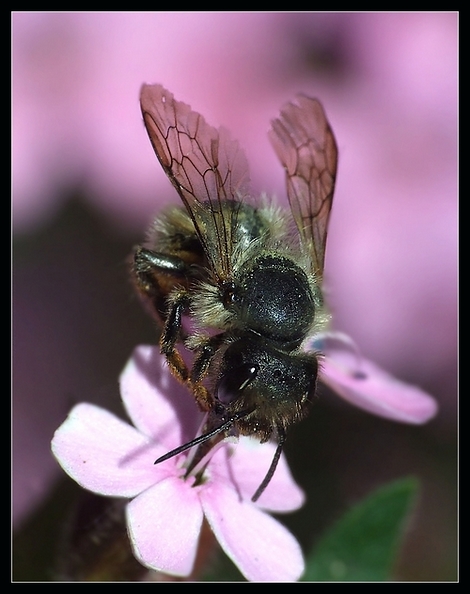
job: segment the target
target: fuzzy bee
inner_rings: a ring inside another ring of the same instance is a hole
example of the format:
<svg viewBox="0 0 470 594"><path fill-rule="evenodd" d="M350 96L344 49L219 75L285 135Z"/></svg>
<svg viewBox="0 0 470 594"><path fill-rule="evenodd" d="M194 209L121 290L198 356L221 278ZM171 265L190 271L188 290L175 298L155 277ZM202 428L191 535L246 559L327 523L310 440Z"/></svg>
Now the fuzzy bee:
<svg viewBox="0 0 470 594"><path fill-rule="evenodd" d="M327 232L337 170L337 145L320 101L301 95L283 107L279 117L273 121L269 136L276 153L285 170L290 213L249 194L248 166L244 153L224 129L216 129L160 85L143 85L140 98L144 122L157 158L178 193L183 204L168 209L159 215L152 227L147 243L134 251L133 274L137 288L161 324L160 348L174 376L187 385L207 419L202 434L156 461L161 462L193 446L199 446L200 453L193 458L192 468L207 450L229 435L251 435L264 442L273 437L278 444L273 461L252 500L259 498L274 474L289 426L305 416L315 392L318 372L318 354L302 349L307 338L323 329L329 320L321 290ZM182 347L194 352L192 362L188 367L180 351Z"/></svg>

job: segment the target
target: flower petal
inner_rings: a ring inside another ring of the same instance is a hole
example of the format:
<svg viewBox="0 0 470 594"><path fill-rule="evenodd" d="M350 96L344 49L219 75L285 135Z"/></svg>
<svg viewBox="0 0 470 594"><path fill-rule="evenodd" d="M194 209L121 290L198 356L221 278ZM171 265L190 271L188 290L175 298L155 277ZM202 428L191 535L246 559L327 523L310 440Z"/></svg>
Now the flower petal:
<svg viewBox="0 0 470 594"><path fill-rule="evenodd" d="M437 403L432 397L417 387L401 382L367 359L361 358L359 368L357 356L345 350L330 350L322 363L321 380L350 403L379 416L398 421L415 424L422 424L431 419L437 412Z"/></svg>
<svg viewBox="0 0 470 594"><path fill-rule="evenodd" d="M173 575L186 576L190 574L194 564L203 517L202 508L195 489L191 488L190 484L178 478L171 477L146 490L127 505L127 519L129 535L135 554L139 561L147 567Z"/></svg>
<svg viewBox="0 0 470 594"><path fill-rule="evenodd" d="M234 490L228 489L220 483L208 483L206 487L199 492L205 515L222 548L238 567L244 576L251 581L297 581L304 571L304 563L301 549L298 543L289 531L276 520L250 502L242 501Z"/></svg>
<svg viewBox="0 0 470 594"><path fill-rule="evenodd" d="M51 444L52 452L64 470L83 487L102 495L125 497L132 497L168 474L168 466L159 468L152 463L162 452L161 448L157 447L135 429L107 411L91 404L81 403L73 408L68 417L56 431Z"/></svg>
<svg viewBox="0 0 470 594"><path fill-rule="evenodd" d="M135 349L120 377L121 396L127 412L134 425L144 434L160 441L168 451L195 437L203 416L197 408L189 391L179 384L171 374L165 361L158 348L146 345L141 345Z"/></svg>
<svg viewBox="0 0 470 594"><path fill-rule="evenodd" d="M207 471L215 476L224 474L227 479L235 483L235 489L249 502L269 470L276 448L276 444L270 442L262 444L256 439L244 436L239 438L239 442L234 444L227 444L225 452L221 451L215 455ZM284 512L293 511L300 508L305 500L305 495L298 485L294 481L287 463L286 457L282 454L273 477L265 490L256 503L256 505L273 512ZM231 451L232 455L226 455Z"/></svg>

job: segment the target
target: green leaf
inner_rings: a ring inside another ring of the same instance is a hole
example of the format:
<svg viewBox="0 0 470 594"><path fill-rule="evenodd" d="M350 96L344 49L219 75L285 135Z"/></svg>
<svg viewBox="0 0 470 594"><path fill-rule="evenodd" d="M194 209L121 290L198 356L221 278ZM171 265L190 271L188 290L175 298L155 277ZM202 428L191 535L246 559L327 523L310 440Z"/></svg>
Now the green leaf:
<svg viewBox="0 0 470 594"><path fill-rule="evenodd" d="M321 539L308 561L303 581L382 581L390 579L391 570L402 539L407 519L417 493L418 481L413 478L405 478L380 488L345 514L333 528Z"/></svg>

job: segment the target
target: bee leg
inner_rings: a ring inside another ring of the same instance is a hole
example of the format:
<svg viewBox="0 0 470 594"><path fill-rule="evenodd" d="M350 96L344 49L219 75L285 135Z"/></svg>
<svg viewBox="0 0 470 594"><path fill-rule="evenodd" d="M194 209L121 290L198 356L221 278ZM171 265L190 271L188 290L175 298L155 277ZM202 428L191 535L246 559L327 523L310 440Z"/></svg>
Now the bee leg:
<svg viewBox="0 0 470 594"><path fill-rule="evenodd" d="M171 371L175 377L184 383L188 383L189 379L189 369L175 346L180 337L180 333L182 328L182 317L189 307L190 301L190 294L184 289L173 290L173 292L170 297L170 303L168 308L164 326L160 339L160 346L161 352L167 359Z"/></svg>
<svg viewBox="0 0 470 594"><path fill-rule="evenodd" d="M201 383L197 383L190 386L197 404L202 412L208 412L213 409L214 402L214 398L206 387Z"/></svg>
<svg viewBox="0 0 470 594"><path fill-rule="evenodd" d="M152 313L156 314L161 321L165 321L167 310L167 299L168 295L177 284L184 284L187 279L187 265L184 260L176 256L153 251L139 246L134 253L134 258L132 270L136 286L140 293L150 305L152 309Z"/></svg>
<svg viewBox="0 0 470 594"><path fill-rule="evenodd" d="M189 307L190 301L190 294L184 289L179 289L172 293L165 325L160 340L160 345L161 351L166 357L171 371L174 376L187 385L192 392L199 407L203 412L207 412L213 408L214 398L202 383L202 378L207 370L210 360L215 352L215 348L207 349L204 353L204 362L198 362L202 357L198 356L190 374L187 366L175 346L180 334L182 323L182 317ZM194 373L194 366L198 371ZM211 358L206 362L207 357Z"/></svg>
<svg viewBox="0 0 470 594"><path fill-rule="evenodd" d="M134 256L133 271L136 284L139 291L150 306L153 314L163 323L163 328L160 338L160 351L165 355L172 373L177 379L184 383L188 381L189 371L180 354L175 347L176 343L180 338L182 327L182 316L189 304L189 295L185 289L174 290L176 286L181 286L187 283L188 273L188 267L185 261L177 256L156 252L143 247L137 247Z"/></svg>
<svg viewBox="0 0 470 594"><path fill-rule="evenodd" d="M225 339L225 333L203 338L197 345L192 347L198 351L191 370L190 377L191 388L199 406L204 411L208 411L212 409L214 405L214 398L202 383L202 381L208 370L211 362L218 349Z"/></svg>
<svg viewBox="0 0 470 594"><path fill-rule="evenodd" d="M200 382L206 374L213 358L219 348L225 341L225 333L221 333L216 335L207 337L199 338L198 342L190 347L198 353L194 361L190 376L191 382L196 383Z"/></svg>

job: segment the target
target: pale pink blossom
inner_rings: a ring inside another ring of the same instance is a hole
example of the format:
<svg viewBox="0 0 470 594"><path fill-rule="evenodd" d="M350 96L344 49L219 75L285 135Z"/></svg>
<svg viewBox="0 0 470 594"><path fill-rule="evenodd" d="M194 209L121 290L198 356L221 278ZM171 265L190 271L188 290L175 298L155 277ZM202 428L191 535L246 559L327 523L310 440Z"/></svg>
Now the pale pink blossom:
<svg viewBox="0 0 470 594"><path fill-rule="evenodd" d="M248 437L240 437L238 444L226 443L216 449L200 479L200 466L186 475L185 466L190 456L186 451L155 466L153 461L194 437L203 417L187 394L182 390L162 365L163 359L155 347L137 347L121 377L121 396L134 428L102 408L86 403L77 404L56 432L52 442L52 451L64 470L83 487L101 495L129 498L126 514L129 537L136 557L145 566L171 575L188 576L193 571L203 519L207 520L221 546L247 579L258 581L296 581L303 573L303 560L300 546L289 532L266 512L287 512L299 508L303 502L303 493L294 482L283 456L273 478L256 503L250 500L261 482L273 456L274 444L260 444ZM325 354L321 378L351 403L380 416L409 423L424 423L437 413L435 400L418 389L399 382L351 350L349 341L339 340L344 348Z"/></svg>
<svg viewBox="0 0 470 594"><path fill-rule="evenodd" d="M144 566L173 575L188 576L193 568L204 516L221 546L249 581L294 581L302 575L304 564L300 546L288 530L266 512L289 512L301 507L304 499L303 493L293 480L284 457L280 462L273 480L255 504L250 500L269 466L274 450L273 444L261 444L250 438L241 437L236 445L226 443L215 452L204 472L204 478L196 483L192 473L185 478L186 452L157 465L153 461L195 435L203 417L189 396L170 376L156 348L139 346L121 376L121 391L124 405L134 427L104 409L88 403L82 403L73 408L67 419L56 432L52 442L52 451L64 470L83 487L105 496L130 498L126 514L129 537L136 557Z"/></svg>

